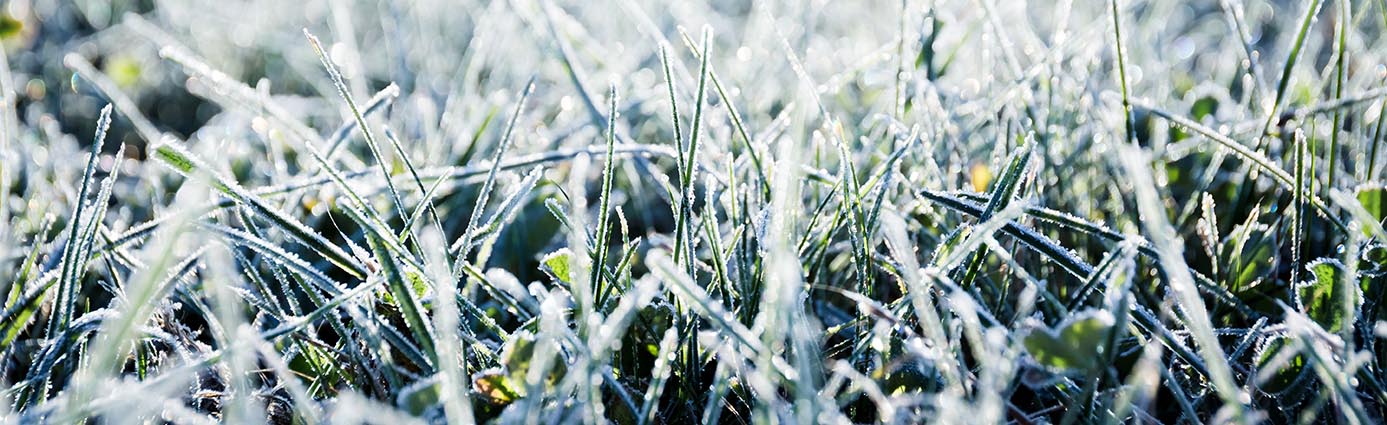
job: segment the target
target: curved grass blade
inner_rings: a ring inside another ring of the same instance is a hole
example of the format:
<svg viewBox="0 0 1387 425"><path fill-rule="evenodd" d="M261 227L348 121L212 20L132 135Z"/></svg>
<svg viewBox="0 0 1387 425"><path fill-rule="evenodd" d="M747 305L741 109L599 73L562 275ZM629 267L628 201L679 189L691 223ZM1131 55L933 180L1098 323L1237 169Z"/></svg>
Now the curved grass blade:
<svg viewBox="0 0 1387 425"><path fill-rule="evenodd" d="M1185 317L1184 323L1189 329L1209 372L1208 376L1228 412L1235 418L1242 418L1244 414L1242 390L1235 382L1231 368L1215 334L1208 312L1182 254L1182 246L1168 220L1157 195L1146 154L1135 147L1130 147L1121 153L1128 178L1133 181L1138 205L1145 218L1143 222L1158 253L1158 258L1163 267Z"/></svg>
<svg viewBox="0 0 1387 425"><path fill-rule="evenodd" d="M333 244L291 216L275 208L255 194L242 188L235 181L222 176L211 169L200 159L171 139L166 139L153 147L153 155L168 166L188 177L197 178L202 175L206 175L212 186L238 203L244 204L259 215L263 216L286 231L292 236L344 270L358 278L364 278L367 274L365 267L341 248Z"/></svg>
<svg viewBox="0 0 1387 425"><path fill-rule="evenodd" d="M450 246L454 251L449 254L457 257L454 263L453 277L458 279L462 274L462 265L467 263L468 250L472 244L471 238L476 230L481 214L484 210L489 200L490 193L494 190L495 181L503 158L513 141L515 127L524 110L527 100L534 90L536 78L532 75L522 90L510 117L503 135L494 154L483 185L475 202L462 236Z"/></svg>
<svg viewBox="0 0 1387 425"><path fill-rule="evenodd" d="M388 168L374 135L360 108L355 101L336 66L328 58L322 47L321 42L304 27L303 33L310 42L337 89L338 93L348 105L358 123L358 127L363 135L369 150L375 159L386 184L399 217L407 217L403 203L395 187Z"/></svg>
<svg viewBox="0 0 1387 425"><path fill-rule="evenodd" d="M199 226L220 234L233 244L250 249L301 277L306 279L320 290L332 296L337 296L345 291L345 287L319 270L313 267L295 254L257 236L243 231L217 224L202 222Z"/></svg>
<svg viewBox="0 0 1387 425"><path fill-rule="evenodd" d="M1229 149L1239 156L1251 162L1268 174L1279 184L1288 190L1294 191L1296 183L1294 177L1282 169L1264 155L1245 146L1238 142L1203 125L1140 101L1136 101L1134 104L1181 127L1191 130ZM1312 194L1308 195L1308 202L1319 210L1324 217L1340 231L1347 230L1345 226L1320 198Z"/></svg>
<svg viewBox="0 0 1387 425"><path fill-rule="evenodd" d="M19 334L35 316L41 307L46 293L58 280L55 274L50 273L35 280L33 288L21 295L17 294L15 298L11 300L4 311L0 316L0 337L4 337L0 342L0 351L6 350Z"/></svg>
<svg viewBox="0 0 1387 425"><path fill-rule="evenodd" d="M399 86L392 82L385 88L376 93L368 102L361 111L362 117L369 117L378 111L388 108L400 94ZM360 121L353 120L343 123L329 138L326 142L328 146L324 154L325 158L331 160L353 131L357 129ZM387 127L387 136L390 134Z"/></svg>
<svg viewBox="0 0 1387 425"><path fill-rule="evenodd" d="M739 112L715 71L709 67L708 72L708 77L722 102L726 107L734 128L742 140L758 177L758 182L761 189L761 194L763 202L769 202L770 196L770 185L757 149L753 144L754 140L749 134ZM701 62L705 53L702 49L697 49L694 41L681 26L678 31L684 43Z"/></svg>

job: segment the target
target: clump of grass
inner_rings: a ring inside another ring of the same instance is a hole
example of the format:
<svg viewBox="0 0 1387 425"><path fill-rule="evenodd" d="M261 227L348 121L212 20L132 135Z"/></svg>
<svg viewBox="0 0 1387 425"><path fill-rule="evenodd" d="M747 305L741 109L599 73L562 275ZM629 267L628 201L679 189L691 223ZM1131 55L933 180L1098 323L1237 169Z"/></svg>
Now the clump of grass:
<svg viewBox="0 0 1387 425"><path fill-rule="evenodd" d="M3 420L20 422L759 423L1031 423L1378 422L1387 417L1387 305L1387 190L1377 171L1386 89L1375 65L1383 60L1387 4L1313 1L1302 5L1224 0L1215 8L1154 1L1065 2L1054 15L982 1L905 1L885 7L848 3L676 4L623 0L618 8L548 2L388 2L366 8L331 0L261 5L229 16L218 2L161 2L137 15L64 4L9 8L27 28L8 40L0 74L0 270L0 361ZM194 104L200 120L149 105ZM62 57L63 69L34 68L35 58Z"/></svg>

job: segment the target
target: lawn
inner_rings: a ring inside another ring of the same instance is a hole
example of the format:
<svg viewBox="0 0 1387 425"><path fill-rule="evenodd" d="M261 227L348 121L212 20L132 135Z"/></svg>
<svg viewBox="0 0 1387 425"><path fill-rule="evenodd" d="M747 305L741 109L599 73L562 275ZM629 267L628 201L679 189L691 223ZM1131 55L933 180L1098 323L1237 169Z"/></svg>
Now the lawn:
<svg viewBox="0 0 1387 425"><path fill-rule="evenodd" d="M1072 1L930 0L795 1L337 0L15 0L0 3L0 400L0 423L992 423L1380 423L1387 418L1387 270L1387 151L1387 0Z"/></svg>

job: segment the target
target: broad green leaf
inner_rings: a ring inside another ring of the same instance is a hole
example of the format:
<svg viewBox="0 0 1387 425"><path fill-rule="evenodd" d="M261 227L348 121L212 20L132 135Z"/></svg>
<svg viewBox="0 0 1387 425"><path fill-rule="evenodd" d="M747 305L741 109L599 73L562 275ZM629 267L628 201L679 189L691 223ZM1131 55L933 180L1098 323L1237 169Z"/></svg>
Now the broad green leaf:
<svg viewBox="0 0 1387 425"><path fill-rule="evenodd" d="M1257 368L1261 369L1276 366L1276 370L1270 379L1259 385L1261 390L1273 395L1282 396L1294 395L1304 390L1304 385L1299 385L1310 369L1303 367L1307 364L1304 354L1294 354L1287 363L1276 365L1271 364L1273 359L1277 358L1282 350L1296 350L1295 346L1289 343L1285 337L1278 337L1267 342L1260 350L1257 355Z"/></svg>
<svg viewBox="0 0 1387 425"><path fill-rule="evenodd" d="M1380 223L1387 214L1387 187L1379 186L1365 186L1357 189L1356 193L1356 197L1359 202L1368 213Z"/></svg>
<svg viewBox="0 0 1387 425"><path fill-rule="evenodd" d="M538 338L535 334L527 330L521 330L513 333L503 346L500 357L501 363L510 380L515 383L524 383L531 366L531 362L535 354ZM565 374L567 370L565 364L561 362L552 367L545 383L553 383ZM523 396L524 390L517 392Z"/></svg>
<svg viewBox="0 0 1387 425"><path fill-rule="evenodd" d="M501 354L502 364L513 377L522 380L529 368L529 364L533 356L536 343L536 337L531 331L521 330L512 334L510 339L506 341Z"/></svg>
<svg viewBox="0 0 1387 425"><path fill-rule="evenodd" d="M1387 270L1387 245L1373 243L1367 246L1361 250L1359 268L1360 272L1374 275L1378 275Z"/></svg>
<svg viewBox="0 0 1387 425"><path fill-rule="evenodd" d="M396 405L401 409L413 415L423 415L429 408L439 404L440 383L436 374L434 377L422 380L401 390L396 399Z"/></svg>
<svg viewBox="0 0 1387 425"><path fill-rule="evenodd" d="M1101 345L1113 324L1114 318L1105 311L1090 311L1077 314L1054 330L1038 329L1032 331L1024 337L1023 344L1029 353L1041 364L1050 368L1065 371L1072 370L1079 371L1088 370L1098 366Z"/></svg>
<svg viewBox="0 0 1387 425"><path fill-rule="evenodd" d="M524 393L523 386L514 381L504 372L496 367L479 372L474 375L472 383L473 391L492 404L505 405L522 397Z"/></svg>
<svg viewBox="0 0 1387 425"><path fill-rule="evenodd" d="M1338 282L1345 277L1344 266L1336 260L1330 259L1321 259L1311 263L1306 266L1313 276L1313 279L1300 285L1299 289L1305 314L1330 332L1338 332L1344 326L1343 301L1344 292Z"/></svg>
<svg viewBox="0 0 1387 425"><path fill-rule="evenodd" d="M566 284L571 284L572 256L572 252L566 247L545 256L541 262L544 270L560 281Z"/></svg>

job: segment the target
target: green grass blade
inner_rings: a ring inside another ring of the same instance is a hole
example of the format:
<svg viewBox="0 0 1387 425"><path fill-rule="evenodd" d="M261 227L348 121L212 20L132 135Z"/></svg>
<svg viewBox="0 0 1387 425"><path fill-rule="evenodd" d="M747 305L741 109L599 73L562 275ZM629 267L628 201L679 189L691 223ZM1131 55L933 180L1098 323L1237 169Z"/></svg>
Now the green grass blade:
<svg viewBox="0 0 1387 425"><path fill-rule="evenodd" d="M327 71L339 94L349 106L367 143L368 148L376 161L382 176L385 180L398 216L403 218L407 216L398 192L395 187L388 167L373 133L360 108L355 101L345 83L341 74L323 50L321 42L305 28L303 33L313 47L323 66Z"/></svg>
<svg viewBox="0 0 1387 425"><path fill-rule="evenodd" d="M1300 21L1299 28L1282 69L1276 91L1272 102L1267 111L1261 133L1264 136L1269 132L1277 116L1277 112L1284 101L1285 94L1291 80L1291 75L1301 53L1302 48L1318 13L1322 5L1322 0L1310 0L1306 5L1305 12Z"/></svg>
<svg viewBox="0 0 1387 425"><path fill-rule="evenodd" d="M58 291L54 314L48 326L48 335L56 336L66 328L71 321L79 295L82 270L78 269L80 247L85 241L79 241L81 234L83 213L87 203L85 199L111 122L112 106L108 104L101 111L96 133L90 154L68 223L68 237L64 248L61 273L58 282Z"/></svg>
<svg viewBox="0 0 1387 425"><path fill-rule="evenodd" d="M1143 103L1137 103L1142 108L1181 127L1191 130L1208 139L1214 141L1255 165L1262 171L1267 173L1279 184L1288 190L1295 191L1295 178L1285 171L1264 155L1208 127L1156 107ZM1312 206L1316 207L1329 222L1334 224L1337 230L1346 230L1345 226L1321 199L1311 194L1308 200Z"/></svg>
<svg viewBox="0 0 1387 425"><path fill-rule="evenodd" d="M591 262L594 272L590 273L591 279L590 286L593 290L599 307L604 293L603 286L603 276L606 268L605 263L607 258L608 240L610 235L609 210L615 161L614 152L616 143L615 130L617 112L618 94L614 83L609 90L609 105L608 124L606 130L607 153L605 157L602 175L602 185L600 190L598 207L597 230ZM607 284L615 284L614 281Z"/></svg>
<svg viewBox="0 0 1387 425"><path fill-rule="evenodd" d="M285 230L292 236L349 273L359 278L366 277L366 268L341 248L333 244L291 216L272 206L260 197L242 188L233 180L221 176L210 168L201 160L174 141L167 140L153 147L153 155L166 165L186 176L197 178L204 175L211 179L211 186L237 202L245 205Z"/></svg>
<svg viewBox="0 0 1387 425"><path fill-rule="evenodd" d="M467 263L468 249L472 244L470 238L474 232L494 188L496 177L505 155L513 141L515 127L525 109L526 102L535 89L535 77L532 76L523 88L510 117L503 135L497 146L490 165L486 173L486 179L479 192L463 235L450 246L460 249L450 254L455 256L453 275L455 278L461 275L461 266Z"/></svg>
<svg viewBox="0 0 1387 425"><path fill-rule="evenodd" d="M1032 161L1031 153L1035 142L1028 141L1023 142L1021 149L1014 153L1000 180L996 182L989 200L978 219L984 221L991 219L992 215L1003 208L1007 207L1015 196L1022 182L1022 176L1026 171ZM961 279L957 283L964 288L969 288L980 270L984 257L984 252L980 250L975 252L965 269Z"/></svg>

